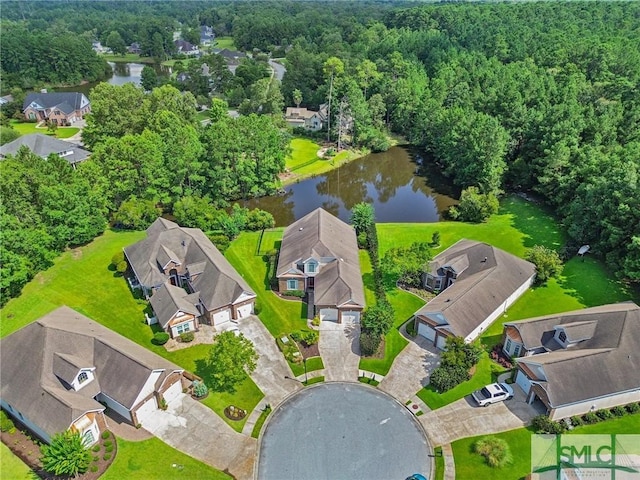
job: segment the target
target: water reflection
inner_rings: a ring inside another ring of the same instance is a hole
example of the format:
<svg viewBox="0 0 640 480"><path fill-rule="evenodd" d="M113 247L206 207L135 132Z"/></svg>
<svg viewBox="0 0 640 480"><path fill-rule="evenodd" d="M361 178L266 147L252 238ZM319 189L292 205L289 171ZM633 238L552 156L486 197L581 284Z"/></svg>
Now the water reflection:
<svg viewBox="0 0 640 480"><path fill-rule="evenodd" d="M352 162L327 174L302 181L296 184L286 187L284 195L255 199L245 202L245 206L252 208L260 208L273 213L277 226L285 226L320 206L345 221L349 220L351 210L356 203L365 202L374 204L377 222L437 222L449 206L456 203L459 192L451 186L450 182L437 173L437 168L419 152L402 147L394 147L384 153L372 154Z"/></svg>

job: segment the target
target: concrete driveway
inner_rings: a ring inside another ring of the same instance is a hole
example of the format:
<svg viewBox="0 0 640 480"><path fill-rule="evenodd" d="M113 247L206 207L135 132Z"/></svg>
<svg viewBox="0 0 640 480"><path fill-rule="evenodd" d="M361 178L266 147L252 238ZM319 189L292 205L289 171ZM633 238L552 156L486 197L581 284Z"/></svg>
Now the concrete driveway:
<svg viewBox="0 0 640 480"><path fill-rule="evenodd" d="M459 439L472 436L495 433L519 428L530 422L532 418L541 413L526 403L524 394L519 388L514 388L515 395L513 399L483 407L477 407L470 395L446 406L426 413L418 418L427 432L429 439L434 446L447 444Z"/></svg>
<svg viewBox="0 0 640 480"><path fill-rule="evenodd" d="M170 402L166 411L160 410L145 424L145 428L163 441L184 453L220 470L227 471L237 479L244 479L248 480L253 478L253 468L257 443L255 439L236 432L219 417L215 412L184 394L180 394L177 398Z"/></svg>
<svg viewBox="0 0 640 480"><path fill-rule="evenodd" d="M379 385L380 389L390 394L403 403L410 399L421 389L428 384L431 372L439 363L439 354L432 342L421 336L413 338L406 335L403 327L401 332L410 342L395 359L390 370Z"/></svg>
<svg viewBox="0 0 640 480"><path fill-rule="evenodd" d="M325 381L357 381L358 375L358 369L360 358L360 347L359 343L360 327L359 323L346 322L342 324L331 321L322 321L320 327L319 351L325 367L324 373Z"/></svg>
<svg viewBox="0 0 640 480"><path fill-rule="evenodd" d="M274 338L256 315L239 321L238 328L245 337L252 341L259 356L256 369L250 376L265 395L266 402L275 405L279 404L285 397L302 387L300 383L284 379L286 375L293 378L293 374L285 358L278 348Z"/></svg>

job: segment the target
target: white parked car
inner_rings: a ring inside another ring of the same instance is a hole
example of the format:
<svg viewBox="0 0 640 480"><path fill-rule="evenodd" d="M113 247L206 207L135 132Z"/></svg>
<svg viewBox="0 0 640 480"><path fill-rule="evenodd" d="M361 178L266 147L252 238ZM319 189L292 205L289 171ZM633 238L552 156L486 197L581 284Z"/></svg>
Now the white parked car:
<svg viewBox="0 0 640 480"><path fill-rule="evenodd" d="M485 407L491 404L506 400L512 398L514 393L512 388L508 385L504 383L495 383L486 386L479 390L473 392L472 396L478 405Z"/></svg>

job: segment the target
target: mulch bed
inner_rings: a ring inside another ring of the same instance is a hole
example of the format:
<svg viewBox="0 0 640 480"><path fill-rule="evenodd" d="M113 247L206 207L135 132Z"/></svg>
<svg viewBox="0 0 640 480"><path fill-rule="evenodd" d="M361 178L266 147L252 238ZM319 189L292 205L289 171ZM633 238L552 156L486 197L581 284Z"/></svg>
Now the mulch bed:
<svg viewBox="0 0 640 480"><path fill-rule="evenodd" d="M310 345L312 346L307 346L301 342L296 342L299 349L303 358L306 359L313 357L320 356L318 344Z"/></svg>
<svg viewBox="0 0 640 480"><path fill-rule="evenodd" d="M16 429L14 433L4 432L0 432L0 439L10 450L32 469L39 478L50 480L58 480L64 477L56 476L44 471L40 459L41 456L40 447L41 442L37 443L36 437L29 434L25 427L14 421L16 425ZM91 456L93 460L90 464L90 470L92 465L97 466L97 470L93 472L89 470L83 474L73 477L78 480L96 480L104 473L114 460L117 449L115 437L111 435L105 440L100 437L100 441L90 448ZM108 440L112 442L113 449L108 460L104 460L105 451L104 442ZM94 452L92 448L99 444L100 448L99 452Z"/></svg>
<svg viewBox="0 0 640 480"><path fill-rule="evenodd" d="M384 359L385 355L385 340L383 339L380 343L380 344L377 350L373 355L369 356L363 356L363 358L372 359Z"/></svg>

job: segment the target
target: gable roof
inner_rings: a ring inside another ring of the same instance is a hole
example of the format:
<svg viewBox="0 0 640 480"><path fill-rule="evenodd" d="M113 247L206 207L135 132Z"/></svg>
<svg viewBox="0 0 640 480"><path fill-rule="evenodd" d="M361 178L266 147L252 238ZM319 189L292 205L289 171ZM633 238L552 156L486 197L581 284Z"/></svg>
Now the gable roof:
<svg viewBox="0 0 640 480"><path fill-rule="evenodd" d="M436 313L442 313L446 319L450 331L457 336L466 337L486 319L518 289L535 274L535 266L529 262L488 244L470 240L462 239L435 257L430 264L430 273L436 276L443 275L443 270L448 268L456 272L457 277L454 283L445 289L415 314L427 316Z"/></svg>
<svg viewBox="0 0 640 480"><path fill-rule="evenodd" d="M4 145L0 146L0 157L5 157L8 155L15 155L22 146L25 146L35 154L45 159L51 154L57 154L72 164L80 162L88 158L92 153L72 143L42 134L36 133L21 136L15 140Z"/></svg>
<svg viewBox="0 0 640 480"><path fill-rule="evenodd" d="M32 102L36 102L41 108L48 109L56 108L67 114L71 113L82 108L82 101L83 97L86 98L82 92L63 92L55 93L51 93L31 93L27 95L23 103L23 110L27 109Z"/></svg>
<svg viewBox="0 0 640 480"><path fill-rule="evenodd" d="M640 383L640 318L640 307L631 301L586 309L512 323L508 324L525 333L528 342L536 335L542 337L556 325L570 325L583 322L596 325L591 337L569 347L530 356L518 358L516 362L528 365L541 365L546 379L544 387L552 408L616 393L640 389Z"/></svg>
<svg viewBox="0 0 640 480"><path fill-rule="evenodd" d="M295 271L299 262L313 258L317 260L326 259L332 261L322 266L315 276L314 295L316 305L340 305L350 300L361 306L365 305L364 289L361 276L356 235L352 227L321 208L318 208L295 222L285 229L280 250L276 276L280 277L285 275L293 269Z"/></svg>
<svg viewBox="0 0 640 480"><path fill-rule="evenodd" d="M166 328L168 324L173 318L178 311L197 316L201 315L196 306L198 302L198 293L192 294L188 294L183 288L175 286L168 282L155 291L149 300L158 321L163 328Z"/></svg>
<svg viewBox="0 0 640 480"><path fill-rule="evenodd" d="M200 229L181 227L175 223L158 217L147 230L147 238L123 249L140 283L148 288L158 288L170 278L161 269L170 260L180 263L177 269L182 273L189 276L189 283L194 292L199 292L200 300L207 310L211 311L232 304L244 293L255 296L255 294L244 280ZM188 270L191 265L195 270Z"/></svg>
<svg viewBox="0 0 640 480"><path fill-rule="evenodd" d="M318 112L310 110L306 108L287 107L285 115L286 119L289 120L307 119L311 118L315 115L318 115Z"/></svg>
<svg viewBox="0 0 640 480"><path fill-rule="evenodd" d="M130 409L153 370L165 370L158 381L161 382L170 372L183 370L172 363L67 307L61 307L1 340L0 347L2 371L0 396L48 434L52 435L65 430L79 417L88 411L101 411L105 408L92 397L101 392ZM78 372L72 372L80 364L82 369L95 367L95 379L78 391L70 390L68 384L75 379Z"/></svg>

